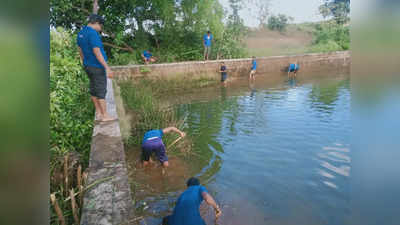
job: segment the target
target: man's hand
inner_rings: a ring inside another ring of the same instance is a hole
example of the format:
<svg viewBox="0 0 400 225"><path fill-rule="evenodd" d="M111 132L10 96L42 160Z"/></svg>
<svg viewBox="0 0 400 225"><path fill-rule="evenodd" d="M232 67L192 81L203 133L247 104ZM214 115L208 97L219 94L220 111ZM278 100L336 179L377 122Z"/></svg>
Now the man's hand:
<svg viewBox="0 0 400 225"><path fill-rule="evenodd" d="M114 74L114 72L109 68L111 67L107 67L106 70L106 74L108 78L112 79Z"/></svg>
<svg viewBox="0 0 400 225"><path fill-rule="evenodd" d="M181 132L180 135L182 138L186 136L186 133L185 132Z"/></svg>

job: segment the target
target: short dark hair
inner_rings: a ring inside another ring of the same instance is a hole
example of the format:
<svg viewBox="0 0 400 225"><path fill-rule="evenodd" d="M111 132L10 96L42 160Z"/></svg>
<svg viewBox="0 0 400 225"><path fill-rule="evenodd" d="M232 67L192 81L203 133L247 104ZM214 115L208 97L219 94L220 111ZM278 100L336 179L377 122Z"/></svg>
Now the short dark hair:
<svg viewBox="0 0 400 225"><path fill-rule="evenodd" d="M89 16L89 20L88 23L91 24L98 23L103 25L104 23L104 18L101 16L96 14L92 14Z"/></svg>
<svg viewBox="0 0 400 225"><path fill-rule="evenodd" d="M187 183L186 183L188 187L193 186L200 185L200 183L199 179L195 178L196 177L192 177L188 179Z"/></svg>
<svg viewBox="0 0 400 225"><path fill-rule="evenodd" d="M211 33L209 30L207 32L208 34Z"/></svg>

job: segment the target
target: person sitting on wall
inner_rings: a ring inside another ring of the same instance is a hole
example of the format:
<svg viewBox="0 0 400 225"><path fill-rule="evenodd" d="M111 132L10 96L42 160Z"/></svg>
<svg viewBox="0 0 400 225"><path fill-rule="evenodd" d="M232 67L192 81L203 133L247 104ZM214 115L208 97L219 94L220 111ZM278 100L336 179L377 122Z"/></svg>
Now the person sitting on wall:
<svg viewBox="0 0 400 225"><path fill-rule="evenodd" d="M220 69L221 77L221 81L223 85L226 85L227 79L227 73L226 71L227 69L224 62L222 62L221 65Z"/></svg>
<svg viewBox="0 0 400 225"><path fill-rule="evenodd" d="M178 133L183 138L186 134L175 127L167 127L167 128L156 130L150 130L145 133L143 139L141 149L142 147L142 156L143 166L147 166L148 165L150 161L150 157L153 152L157 155L158 159L164 168L169 166L168 162L168 158L166 154L166 151L162 138L165 133L173 132Z"/></svg>
<svg viewBox="0 0 400 225"><path fill-rule="evenodd" d="M290 64L288 68L288 78L290 78L290 73L293 72L295 78L297 73L297 72L299 69L300 68L298 64L297 63L297 62Z"/></svg>
<svg viewBox="0 0 400 225"><path fill-rule="evenodd" d="M249 75L249 79L255 79L256 70L257 68L257 64L255 56L253 56L252 59L252 65L251 70Z"/></svg>
<svg viewBox="0 0 400 225"><path fill-rule="evenodd" d="M205 200L207 204L214 208L215 212L216 219L223 213L213 198L208 192L204 186L202 186L197 178L191 177L187 182L187 188L180 196L173 211L173 214L169 216L163 218L162 225L206 225L204 221L200 216L199 207L203 200Z"/></svg>
<svg viewBox="0 0 400 225"><path fill-rule="evenodd" d="M152 57L152 53L150 51L146 50L144 50L141 55L142 59L144 60L145 64L148 64L150 62L154 63L157 59L153 56Z"/></svg>

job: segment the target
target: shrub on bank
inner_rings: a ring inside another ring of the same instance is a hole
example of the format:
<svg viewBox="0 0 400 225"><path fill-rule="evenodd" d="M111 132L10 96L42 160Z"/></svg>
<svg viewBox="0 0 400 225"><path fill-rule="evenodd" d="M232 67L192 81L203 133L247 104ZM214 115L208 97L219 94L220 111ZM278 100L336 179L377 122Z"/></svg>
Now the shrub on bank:
<svg viewBox="0 0 400 225"><path fill-rule="evenodd" d="M79 57L75 40L75 36L61 29L51 30L50 37L50 131L50 148L51 160L66 153L74 151L80 153L84 161L88 161L91 137L93 127L94 109L88 89L88 79L80 64Z"/></svg>

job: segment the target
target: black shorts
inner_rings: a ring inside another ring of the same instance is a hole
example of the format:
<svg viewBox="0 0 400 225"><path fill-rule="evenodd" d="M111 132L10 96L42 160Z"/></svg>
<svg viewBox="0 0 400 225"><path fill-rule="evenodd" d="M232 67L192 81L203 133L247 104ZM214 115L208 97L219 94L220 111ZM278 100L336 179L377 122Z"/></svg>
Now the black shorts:
<svg viewBox="0 0 400 225"><path fill-rule="evenodd" d="M222 74L221 77L221 82L224 82L227 78L227 74Z"/></svg>
<svg viewBox="0 0 400 225"><path fill-rule="evenodd" d="M104 99L106 95L107 83L107 79L105 70L102 68L93 67L89 66L85 66L85 70L89 78L90 82L90 93L91 95L100 99Z"/></svg>

